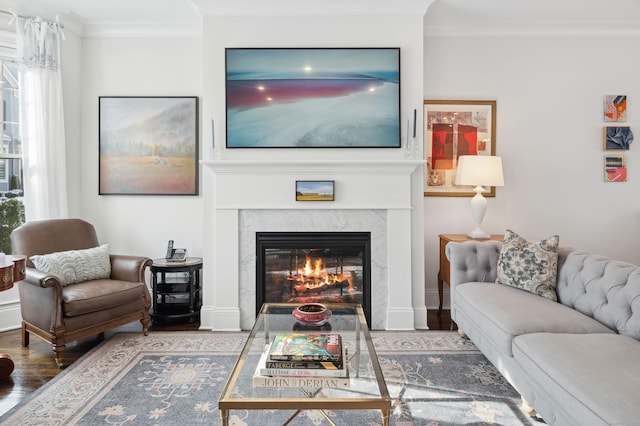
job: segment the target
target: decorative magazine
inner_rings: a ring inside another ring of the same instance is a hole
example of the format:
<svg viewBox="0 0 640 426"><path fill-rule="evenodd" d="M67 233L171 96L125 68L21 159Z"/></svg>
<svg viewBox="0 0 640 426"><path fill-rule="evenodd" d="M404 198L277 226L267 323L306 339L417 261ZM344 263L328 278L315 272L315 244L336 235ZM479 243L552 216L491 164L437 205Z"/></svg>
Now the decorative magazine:
<svg viewBox="0 0 640 426"><path fill-rule="evenodd" d="M275 335L274 340L269 351L269 361L307 361L312 362L325 361L342 362L342 345L341 336L335 333L321 334L281 333Z"/></svg>

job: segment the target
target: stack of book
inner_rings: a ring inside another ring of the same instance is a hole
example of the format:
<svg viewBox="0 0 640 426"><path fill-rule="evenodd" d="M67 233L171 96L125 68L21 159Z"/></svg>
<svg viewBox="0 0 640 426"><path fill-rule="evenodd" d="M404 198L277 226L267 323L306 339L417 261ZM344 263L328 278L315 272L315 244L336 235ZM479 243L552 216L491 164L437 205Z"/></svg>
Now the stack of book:
<svg viewBox="0 0 640 426"><path fill-rule="evenodd" d="M336 333L316 334L290 333L276 334L271 344L267 346L259 361L253 379L254 386L273 387L308 387L319 388L323 387L346 388L350 387L347 354L340 335Z"/></svg>

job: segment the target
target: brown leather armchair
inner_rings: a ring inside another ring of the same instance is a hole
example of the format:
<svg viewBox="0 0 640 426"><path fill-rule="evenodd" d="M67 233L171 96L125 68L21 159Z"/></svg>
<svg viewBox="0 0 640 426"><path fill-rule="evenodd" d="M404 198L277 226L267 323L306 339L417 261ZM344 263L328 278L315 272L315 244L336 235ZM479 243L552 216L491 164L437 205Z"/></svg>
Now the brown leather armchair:
<svg viewBox="0 0 640 426"><path fill-rule="evenodd" d="M15 229L11 235L12 253L27 255L26 279L18 284L22 317L22 347L28 347L30 332L52 343L57 365L62 368L62 356L68 342L94 335L103 336L105 331L137 320L141 321L144 334L148 332L151 299L145 281L145 270L153 261L146 257L118 255L109 255L111 264L111 275L109 279L95 279L64 286L60 277L35 269L31 256L71 250L84 250L99 246L95 228L91 224L79 219L57 219L29 222Z"/></svg>

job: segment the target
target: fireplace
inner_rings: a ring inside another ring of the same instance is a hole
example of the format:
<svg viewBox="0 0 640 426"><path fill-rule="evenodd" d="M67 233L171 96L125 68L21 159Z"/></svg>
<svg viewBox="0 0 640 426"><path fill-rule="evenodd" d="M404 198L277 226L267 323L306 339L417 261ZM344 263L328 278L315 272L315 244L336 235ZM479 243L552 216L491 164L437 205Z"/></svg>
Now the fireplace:
<svg viewBox="0 0 640 426"><path fill-rule="evenodd" d="M202 161L208 172L203 175L206 182L203 256L205 264L201 328L222 331L250 330L255 323L257 282L256 232L370 232L370 292L364 294L372 329L403 330L426 329L425 283L424 274L423 160L385 160L355 159L337 160L330 154L330 158L310 160L283 160L245 161L231 158ZM292 192L296 180L334 180L338 190L333 202L297 202Z"/></svg>
<svg viewBox="0 0 640 426"><path fill-rule="evenodd" d="M358 303L362 305L367 321L371 325L371 232L256 232L256 314L264 302L317 303Z"/></svg>

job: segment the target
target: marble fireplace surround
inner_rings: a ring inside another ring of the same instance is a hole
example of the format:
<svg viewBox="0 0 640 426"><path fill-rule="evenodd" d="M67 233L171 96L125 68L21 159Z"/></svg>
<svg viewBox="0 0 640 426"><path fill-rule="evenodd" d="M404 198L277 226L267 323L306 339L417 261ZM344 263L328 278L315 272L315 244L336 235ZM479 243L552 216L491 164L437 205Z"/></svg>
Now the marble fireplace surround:
<svg viewBox="0 0 640 426"><path fill-rule="evenodd" d="M201 162L210 173L205 179L214 187L205 191L205 233L214 235L204 247L204 272L203 305L201 313L201 328L217 330L246 330L252 327L255 317L256 281L256 232L303 232L308 231L337 232L344 231L371 232L371 329L406 329L423 328L415 321L417 311L427 311L423 301L416 303L416 295L424 294L424 282L412 283L411 240L412 205L411 188L412 174L425 162L417 160L369 161L283 161L267 162L211 160ZM335 180L335 202L295 202L295 180Z"/></svg>

